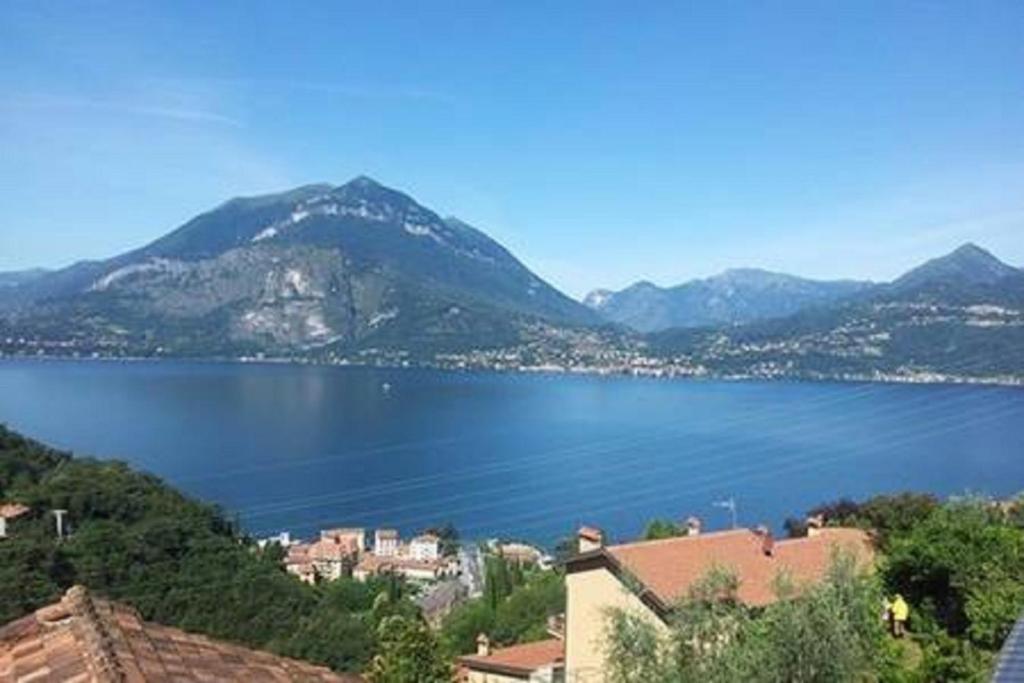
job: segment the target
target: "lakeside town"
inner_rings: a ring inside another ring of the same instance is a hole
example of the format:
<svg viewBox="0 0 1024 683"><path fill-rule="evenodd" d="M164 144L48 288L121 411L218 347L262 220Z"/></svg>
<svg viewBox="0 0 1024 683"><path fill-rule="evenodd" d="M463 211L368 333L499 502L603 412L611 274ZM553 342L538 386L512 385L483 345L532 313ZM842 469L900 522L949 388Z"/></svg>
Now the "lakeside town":
<svg viewBox="0 0 1024 683"><path fill-rule="evenodd" d="M275 544L283 550L282 564L286 571L309 585L348 578L363 582L373 578L388 576L407 581L417 589L416 602L428 623L435 627L459 604L468 599L480 597L484 590L485 562L489 556L515 565L546 571L553 569L554 558L538 547L522 542L492 539L480 544L460 544L454 536L454 529L427 530L405 541L394 528L377 528L370 534L366 528L323 528L317 538L308 540L293 539L289 531L257 540L257 545L262 549Z"/></svg>
<svg viewBox="0 0 1024 683"><path fill-rule="evenodd" d="M330 353L326 354L277 356L266 354L203 358L202 360L251 364L290 364L391 369L433 369L460 372L488 372L562 375L567 374L658 379L741 381L774 381L778 380L868 382L903 384L952 384L1024 387L1024 377L1015 374L997 373L982 375L938 371L910 364L893 371L873 370L865 372L828 372L798 369L791 360L767 360L755 363L741 371L724 371L716 368L706 360L688 356L668 356L647 354L639 350L609 350L597 355L570 351L537 352L537 348L483 349L460 352L439 353L429 358L415 357L405 351L371 348L348 354ZM95 361L186 361L190 359L165 354L159 349L147 355L135 355L121 344L109 343L100 348L72 340L48 341L20 338L0 339L0 359ZM807 352L795 347L790 353L804 356ZM761 351L753 347L744 351Z"/></svg>

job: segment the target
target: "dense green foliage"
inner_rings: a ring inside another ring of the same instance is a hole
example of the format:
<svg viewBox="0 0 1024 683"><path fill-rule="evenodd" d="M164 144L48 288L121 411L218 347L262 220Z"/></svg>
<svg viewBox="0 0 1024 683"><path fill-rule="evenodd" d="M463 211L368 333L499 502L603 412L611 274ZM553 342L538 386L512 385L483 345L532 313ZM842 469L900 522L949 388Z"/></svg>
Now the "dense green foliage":
<svg viewBox="0 0 1024 683"><path fill-rule="evenodd" d="M565 595L564 578L559 572L525 568L496 555L486 559L485 595L480 598L468 601L447 616L442 626L442 638L448 650L453 654L466 654L475 650L477 636L485 632L497 646L540 640L547 637L547 621L549 617L563 613L565 608Z"/></svg>
<svg viewBox="0 0 1024 683"><path fill-rule="evenodd" d="M875 578L857 574L850 558L837 557L827 580L817 587L796 594L782 579L777 589L784 599L761 610L749 610L736 599L738 580L726 570L714 570L675 608L669 626L669 638L659 638L652 624L626 612L613 612L610 616L611 648L606 658L615 683L645 680L649 683L760 681L775 683L826 682L863 680L890 670L895 660L878 614L882 593Z"/></svg>
<svg viewBox="0 0 1024 683"><path fill-rule="evenodd" d="M435 637L421 621L397 616L391 616L384 619L377 628L380 645L379 652L374 658L367 675L371 683L449 683L453 678L453 670L446 655L438 645Z"/></svg>
<svg viewBox="0 0 1024 683"><path fill-rule="evenodd" d="M0 543L0 623L10 620L57 599L71 584L82 583L99 594L136 606L144 618L332 666L340 670L363 670L376 652L378 627L390 615L418 619L418 611L403 594L403 585L376 580L365 584L344 580L313 587L302 583L281 569L279 548L272 546L263 552L238 533L215 508L199 504L161 483L157 478L133 471L123 463L74 458L43 447L0 427L0 500L14 500L29 505L34 511L12 523L10 537ZM50 509L67 509L72 535L58 543Z"/></svg>
<svg viewBox="0 0 1024 683"><path fill-rule="evenodd" d="M877 496L861 503L845 500L821 506L812 512L822 514L830 524L856 525L873 529L882 555L880 570L890 594L900 593L912 604L910 627L924 654L919 673L923 680L987 680L988 668L1015 621L1024 613L1024 505L1019 502L999 504L982 498L954 499L942 505L934 496L906 493L892 496Z"/></svg>
<svg viewBox="0 0 1024 683"><path fill-rule="evenodd" d="M659 519L654 519L649 522L645 528L644 535L644 540L655 540L674 537L682 535L684 531L681 526L671 520Z"/></svg>

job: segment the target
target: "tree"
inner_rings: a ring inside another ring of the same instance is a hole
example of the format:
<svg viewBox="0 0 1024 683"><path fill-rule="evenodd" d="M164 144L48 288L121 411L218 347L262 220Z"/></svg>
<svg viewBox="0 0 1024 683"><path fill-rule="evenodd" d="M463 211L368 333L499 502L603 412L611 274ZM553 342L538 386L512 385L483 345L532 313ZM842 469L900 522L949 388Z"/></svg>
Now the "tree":
<svg viewBox="0 0 1024 683"><path fill-rule="evenodd" d="M898 494L874 496L861 503L848 499L843 499L821 505L811 510L809 514L822 516L829 525L858 527L868 529L874 533L881 548L885 549L889 538L895 534L905 533L927 518L940 505L938 500L934 495L909 492L903 492Z"/></svg>
<svg viewBox="0 0 1024 683"><path fill-rule="evenodd" d="M549 617L563 613L565 609L565 587L564 578L559 572L534 572L524 585L516 588L498 607L495 613L494 625L491 634L493 640L500 644L512 644L539 640L547 637L547 622Z"/></svg>
<svg viewBox="0 0 1024 683"><path fill-rule="evenodd" d="M50 450L0 427L0 491L5 499L27 503L34 511L18 520L17 533L0 544L0 623L15 619L56 600L72 584L81 583L102 596L135 606L146 619L349 671L363 670L376 650L377 623L389 616L414 616L419 613L401 582L390 578L361 584L348 578L315 587L304 584L283 570L279 548L259 549L233 527L216 508L194 501L152 476L139 473L122 463L75 458ZM58 544L52 519L45 511L56 508L67 509L75 533ZM374 609L379 595L385 596L379 609Z"/></svg>
<svg viewBox="0 0 1024 683"><path fill-rule="evenodd" d="M653 519L647 525L644 534L644 540L654 540L675 537L682 535L683 531L679 525L670 520L660 519Z"/></svg>
<svg viewBox="0 0 1024 683"><path fill-rule="evenodd" d="M878 613L881 595L876 579L856 573L852 559L837 557L827 579L817 586L799 591L781 576L777 589L779 600L760 610L750 610L736 600L737 578L724 570L714 570L694 586L687 598L672 611L667 637L661 637L649 620L619 611L611 614L609 629L610 643L607 664L616 683L639 680L655 683L725 682L741 680L769 683L855 681L887 677L895 665Z"/></svg>
<svg viewBox="0 0 1024 683"><path fill-rule="evenodd" d="M483 633L490 634L494 631L496 618L495 610L483 599L474 599L466 602L456 608L444 618L441 630L441 636L446 649L453 655L460 655L472 653L476 648L476 640L479 634Z"/></svg>
<svg viewBox="0 0 1024 683"><path fill-rule="evenodd" d="M422 621L399 616L392 616L384 619L377 629L378 653L373 659L367 675L371 683L449 683L453 676L452 668L432 633Z"/></svg>

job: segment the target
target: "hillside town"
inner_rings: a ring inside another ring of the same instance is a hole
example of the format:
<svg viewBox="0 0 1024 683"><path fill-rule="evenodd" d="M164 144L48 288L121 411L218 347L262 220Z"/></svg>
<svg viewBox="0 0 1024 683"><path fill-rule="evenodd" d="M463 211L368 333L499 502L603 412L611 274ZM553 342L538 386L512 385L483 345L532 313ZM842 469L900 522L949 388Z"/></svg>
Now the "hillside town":
<svg viewBox="0 0 1024 683"><path fill-rule="evenodd" d="M318 539L311 541L292 541L287 533L275 538L286 550L285 565L287 571L308 583L336 580L343 577L350 577L362 581L383 574L391 574L414 581L429 582L457 576L460 572L458 558L442 553L442 540L436 533L426 532L403 542L396 529L378 529L373 532L372 544L368 545L367 531L362 528L335 528L322 530Z"/></svg>

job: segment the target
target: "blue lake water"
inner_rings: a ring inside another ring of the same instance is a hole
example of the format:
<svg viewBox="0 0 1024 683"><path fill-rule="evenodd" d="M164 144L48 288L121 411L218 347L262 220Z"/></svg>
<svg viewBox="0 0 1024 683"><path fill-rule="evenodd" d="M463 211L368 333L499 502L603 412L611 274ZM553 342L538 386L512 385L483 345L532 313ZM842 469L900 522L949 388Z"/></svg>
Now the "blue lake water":
<svg viewBox="0 0 1024 683"><path fill-rule="evenodd" d="M735 496L741 524L769 523L774 526L824 500L908 489L950 494L970 491L1002 496L1024 490L1024 390L1008 388L821 383L695 382L592 377L176 362L81 362L0 360L0 421L30 436L80 454L123 459L229 511L254 533L287 530L306 536L327 525L396 526L407 533L438 522L453 521L465 537L511 536L549 543L584 522L602 526L616 538L632 538L651 517L701 516L710 528L728 525L728 515L713 502Z"/></svg>

